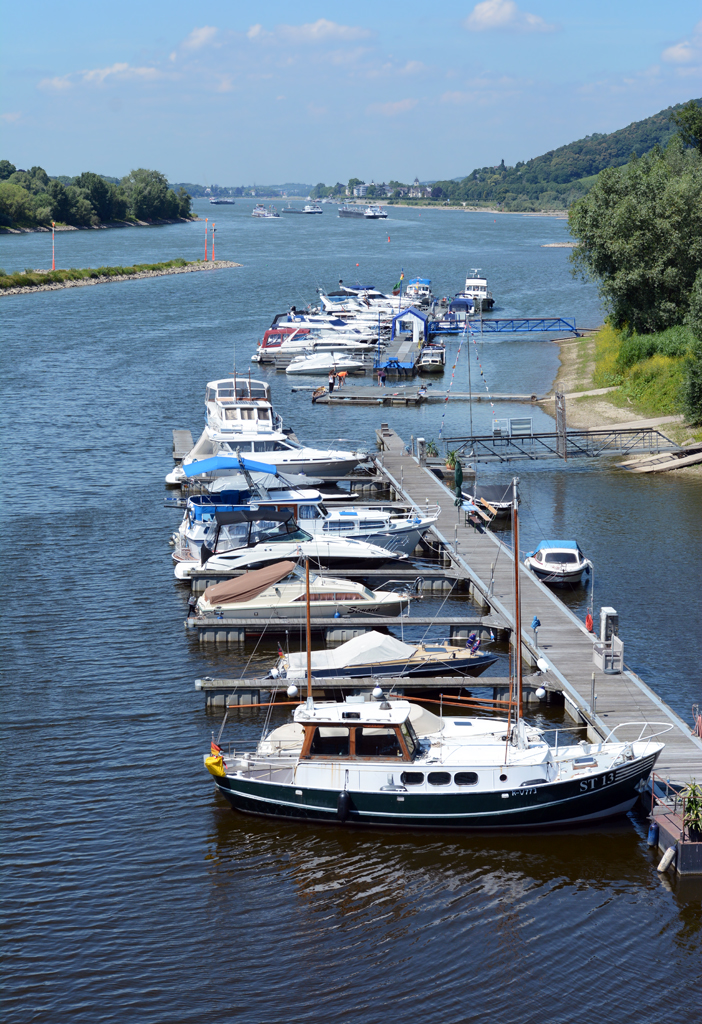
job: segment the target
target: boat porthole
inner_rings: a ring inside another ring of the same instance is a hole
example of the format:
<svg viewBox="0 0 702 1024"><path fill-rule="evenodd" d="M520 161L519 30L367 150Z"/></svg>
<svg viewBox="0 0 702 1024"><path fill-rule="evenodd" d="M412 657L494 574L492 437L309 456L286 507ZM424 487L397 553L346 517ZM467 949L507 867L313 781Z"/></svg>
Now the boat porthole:
<svg viewBox="0 0 702 1024"><path fill-rule="evenodd" d="M505 774L501 774L499 777L500 781L504 782L505 781L507 780L507 775Z"/></svg>

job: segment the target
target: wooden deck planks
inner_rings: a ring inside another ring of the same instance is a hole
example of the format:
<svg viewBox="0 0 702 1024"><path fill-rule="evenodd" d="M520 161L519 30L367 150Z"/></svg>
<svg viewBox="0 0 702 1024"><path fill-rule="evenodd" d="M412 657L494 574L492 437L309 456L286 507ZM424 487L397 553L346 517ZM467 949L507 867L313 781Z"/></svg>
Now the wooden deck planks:
<svg viewBox="0 0 702 1024"><path fill-rule="evenodd" d="M590 721L602 736L615 727L631 721L670 724L673 728L663 739L666 745L655 770L683 783L695 776L702 779L702 740L691 735L691 728L636 675L628 671L618 675L608 675L595 670L592 659L594 636L588 633L583 623L546 587L522 566L520 572L522 604L522 643L533 651L533 634L529 627L535 613L541 622L538 634L538 655L545 657L552 667L549 675L559 679L565 692L584 719ZM453 505L454 495L437 477L406 452L404 440L386 426L377 432L384 448L376 460L377 469L388 477L395 490L406 500L421 506L426 502L441 505L442 511L434 531L450 550L453 567L465 573L492 608L492 617L513 626L513 554L489 531L482 533L464 525L463 516ZM595 675L596 715L592 716L589 704L593 671ZM639 729L619 728L617 735L627 739L635 738Z"/></svg>

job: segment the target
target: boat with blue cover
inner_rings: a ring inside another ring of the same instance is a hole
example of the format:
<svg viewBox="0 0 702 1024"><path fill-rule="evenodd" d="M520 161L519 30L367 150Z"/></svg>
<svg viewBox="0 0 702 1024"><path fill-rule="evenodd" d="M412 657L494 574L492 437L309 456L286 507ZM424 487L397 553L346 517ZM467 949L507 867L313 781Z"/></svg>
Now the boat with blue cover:
<svg viewBox="0 0 702 1024"><path fill-rule="evenodd" d="M524 563L539 579L548 584L556 585L581 582L583 573L589 573L593 563L586 558L576 540L542 540L533 551L527 552Z"/></svg>

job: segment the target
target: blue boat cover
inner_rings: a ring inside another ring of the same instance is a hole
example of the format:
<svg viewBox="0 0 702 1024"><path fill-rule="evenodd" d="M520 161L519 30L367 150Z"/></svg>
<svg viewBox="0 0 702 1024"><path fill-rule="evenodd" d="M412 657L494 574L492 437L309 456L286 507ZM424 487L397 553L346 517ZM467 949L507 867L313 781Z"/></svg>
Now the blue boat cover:
<svg viewBox="0 0 702 1024"><path fill-rule="evenodd" d="M526 557L533 557L535 553L541 550L551 549L570 550L579 550L578 542L571 540L542 540L534 550L526 553Z"/></svg>
<svg viewBox="0 0 702 1024"><path fill-rule="evenodd" d="M422 278L414 278L409 281L409 284L420 284L430 286L431 284L431 280Z"/></svg>
<svg viewBox="0 0 702 1024"><path fill-rule="evenodd" d="M227 468L237 471L240 464L237 457L215 456L210 458L182 465L183 472L187 478L197 475L212 472L221 469ZM278 476L278 470L276 466L241 458L241 465L250 472L257 472Z"/></svg>

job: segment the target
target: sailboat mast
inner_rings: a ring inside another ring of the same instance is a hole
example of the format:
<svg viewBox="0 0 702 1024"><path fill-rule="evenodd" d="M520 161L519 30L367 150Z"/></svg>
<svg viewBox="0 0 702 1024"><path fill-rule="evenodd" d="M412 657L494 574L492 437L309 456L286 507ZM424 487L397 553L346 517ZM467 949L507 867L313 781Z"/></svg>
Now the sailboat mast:
<svg viewBox="0 0 702 1024"><path fill-rule="evenodd" d="M312 705L311 647L311 620L310 597L309 560L308 556L305 561L306 578L306 637L307 659L307 701L308 707Z"/></svg>
<svg viewBox="0 0 702 1024"><path fill-rule="evenodd" d="M520 567L519 552L518 477L513 479L513 537L514 571L515 619L514 625L515 633L515 669L517 694L516 711L516 721L520 719L522 702L522 680L521 619L520 588L519 567Z"/></svg>

